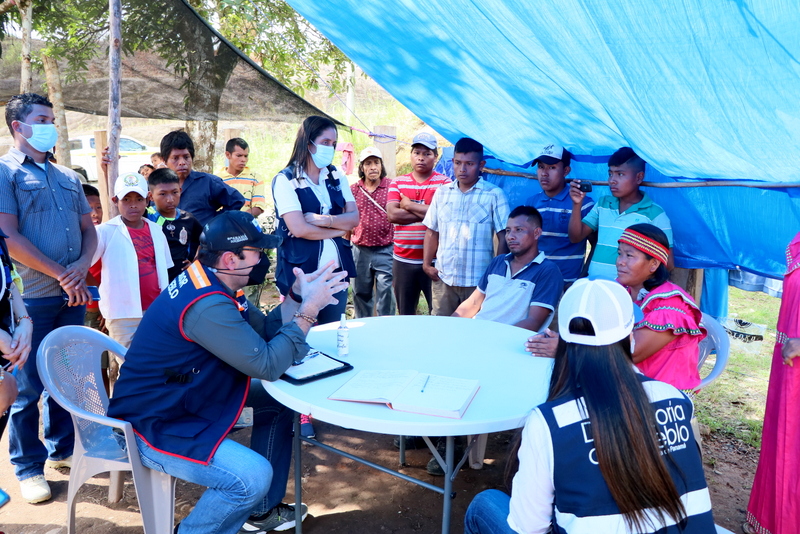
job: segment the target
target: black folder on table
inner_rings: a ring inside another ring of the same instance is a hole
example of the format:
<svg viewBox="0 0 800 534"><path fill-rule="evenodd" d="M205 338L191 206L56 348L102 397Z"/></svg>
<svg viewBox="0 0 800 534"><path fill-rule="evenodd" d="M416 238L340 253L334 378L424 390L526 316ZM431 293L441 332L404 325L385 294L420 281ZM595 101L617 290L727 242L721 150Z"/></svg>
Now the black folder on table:
<svg viewBox="0 0 800 534"><path fill-rule="evenodd" d="M292 384L299 385L345 372L353 369L352 365L346 362L339 360L319 351L312 349L301 361L293 364L280 378Z"/></svg>

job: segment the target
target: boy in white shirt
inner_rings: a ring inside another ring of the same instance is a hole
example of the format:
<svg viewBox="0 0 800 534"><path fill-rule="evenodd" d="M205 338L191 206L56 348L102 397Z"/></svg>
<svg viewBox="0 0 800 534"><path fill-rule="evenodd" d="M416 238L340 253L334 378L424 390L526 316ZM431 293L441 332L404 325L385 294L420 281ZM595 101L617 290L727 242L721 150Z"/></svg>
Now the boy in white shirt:
<svg viewBox="0 0 800 534"><path fill-rule="evenodd" d="M110 336L122 345L128 348L145 310L168 284L168 269L173 265L167 241L160 227L144 217L149 195L147 183L144 177L137 173L128 173L119 177L115 183L113 200L118 208L120 215L97 227L98 245L91 264L102 259L102 263L99 306ZM110 362L109 374L115 381L119 366L119 362Z"/></svg>

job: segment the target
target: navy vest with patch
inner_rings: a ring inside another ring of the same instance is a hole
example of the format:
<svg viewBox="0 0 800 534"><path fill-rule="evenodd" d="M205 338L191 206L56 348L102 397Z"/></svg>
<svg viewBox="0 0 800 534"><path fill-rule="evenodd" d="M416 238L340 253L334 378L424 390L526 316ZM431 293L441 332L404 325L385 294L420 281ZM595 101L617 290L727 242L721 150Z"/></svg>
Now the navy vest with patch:
<svg viewBox="0 0 800 534"><path fill-rule="evenodd" d="M244 319L248 320L247 301L232 298L213 273L198 262L194 263L172 281L145 313L128 351L108 409L108 415L130 422L137 434L155 449L205 464L209 462L217 448L236 422L246 399L250 382L249 377L183 335L182 320L188 308L197 301L212 294L222 294L238 307Z"/></svg>
<svg viewBox="0 0 800 534"><path fill-rule="evenodd" d="M323 244L323 240L309 240L289 235L289 231L283 219L277 215L277 207L276 214L278 222L276 234L282 237L282 242L278 250L278 256L276 270L276 283L282 295L286 295L295 279L292 269L299 266L306 274L317 270ZM345 212L346 202L342 193L340 181L333 174L334 166L329 166L324 170L320 172L320 179L327 170L325 185L330 197L331 202L330 215L339 215ZM333 239L337 252L341 269L347 271L349 279L357 276L352 253L352 244L340 236ZM301 208L302 213L322 214L322 205L310 187L295 189ZM293 178L294 167L290 166L280 171L290 182Z"/></svg>
<svg viewBox="0 0 800 534"><path fill-rule="evenodd" d="M597 464L589 420L581 415L582 400L560 399L546 403L538 407L549 427L553 449L554 511L554 532L560 534L576 532L627 532L624 527L617 529L623 519ZM642 376L640 378L649 396L659 425L662 451L669 451L672 461L664 457L678 492L684 500L687 516L683 523L663 526L647 531L648 534L707 534L715 532L708 492L699 451L691 430L692 404L685 395L671 386Z"/></svg>

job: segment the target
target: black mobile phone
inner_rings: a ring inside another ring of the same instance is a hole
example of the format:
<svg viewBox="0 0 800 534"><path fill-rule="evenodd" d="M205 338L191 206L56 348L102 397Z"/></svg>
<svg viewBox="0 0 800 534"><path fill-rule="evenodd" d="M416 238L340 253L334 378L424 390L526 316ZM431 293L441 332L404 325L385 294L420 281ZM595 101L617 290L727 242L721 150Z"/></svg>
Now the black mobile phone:
<svg viewBox="0 0 800 534"><path fill-rule="evenodd" d="M91 295L93 301L99 301L100 299L99 291L97 286L86 286L89 291ZM63 299L66 301L69 301L69 296L64 292L62 292Z"/></svg>
<svg viewBox="0 0 800 534"><path fill-rule="evenodd" d="M591 192L592 190L592 184L588 182L581 182L579 185L579 190L583 192Z"/></svg>

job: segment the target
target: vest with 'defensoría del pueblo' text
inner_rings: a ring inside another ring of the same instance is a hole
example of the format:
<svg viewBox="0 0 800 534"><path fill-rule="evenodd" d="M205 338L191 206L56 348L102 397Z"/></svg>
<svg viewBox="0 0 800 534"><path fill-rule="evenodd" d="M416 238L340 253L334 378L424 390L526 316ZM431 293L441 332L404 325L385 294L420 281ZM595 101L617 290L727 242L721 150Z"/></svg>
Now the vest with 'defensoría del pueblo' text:
<svg viewBox="0 0 800 534"><path fill-rule="evenodd" d="M553 457L554 505L554 534L584 533L624 533L628 532L622 515L609 490L598 465L592 437L592 430L581 398L559 399L538 406L550 430ZM656 527L641 534L706 534L715 532L710 500L698 446L691 431L692 403L685 395L672 386L638 375L649 397L659 429L659 444L667 466L686 509L686 519L679 525L667 516L664 523L660 521L657 514L650 514Z"/></svg>
<svg viewBox="0 0 800 534"><path fill-rule="evenodd" d="M310 240L292 236L283 218L278 216L276 206L277 227L276 234L282 237L282 242L278 249L278 256L275 280L281 294L286 295L294 280L293 267L299 267L306 273L311 273L317 269L323 246L323 240ZM346 203L341 188L341 181L334 176L335 167L331 165L320 172L320 179L327 174L324 182L331 201L330 215L339 215L345 212ZM335 244L341 268L348 272L348 278L354 278L356 274L351 243L342 237L337 237L332 240ZM295 191L301 206L302 213L322 214L322 205L311 187L297 187ZM290 182L293 181L295 169L293 165L280 171Z"/></svg>
<svg viewBox="0 0 800 534"><path fill-rule="evenodd" d="M230 299L232 306L237 306L244 319L248 320L247 299L234 299L209 269L196 261L168 285L167 289L158 296L144 315L128 351L108 409L108 416L129 421L137 434L155 449L204 464L209 462L217 448L236 422L246 399L250 382L248 377L184 335L182 328L183 317L190 306L199 300L213 294L221 294Z"/></svg>

